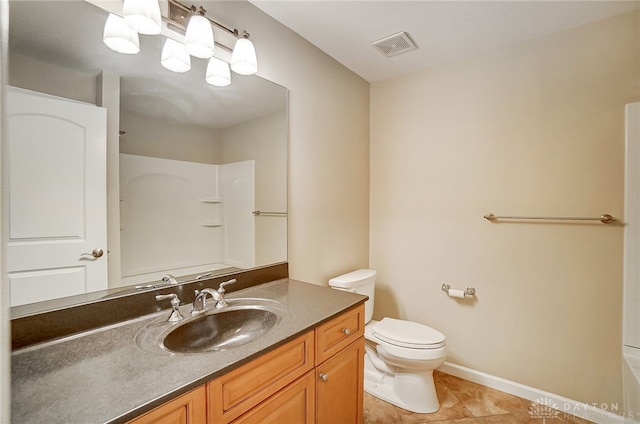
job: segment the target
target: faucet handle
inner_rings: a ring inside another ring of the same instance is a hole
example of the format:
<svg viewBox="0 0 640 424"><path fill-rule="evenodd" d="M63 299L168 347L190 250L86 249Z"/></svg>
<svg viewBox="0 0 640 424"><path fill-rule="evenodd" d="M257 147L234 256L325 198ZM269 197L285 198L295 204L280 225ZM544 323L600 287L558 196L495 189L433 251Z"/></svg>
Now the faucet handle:
<svg viewBox="0 0 640 424"><path fill-rule="evenodd" d="M223 294L226 292L225 287L225 286L236 283L237 280L236 279L233 279L220 283L219 287L217 291L219 294Z"/></svg>
<svg viewBox="0 0 640 424"><path fill-rule="evenodd" d="M178 297L175 293L171 293L169 294L160 294L155 296L155 299L158 301L167 299L171 299L171 302L173 306L174 301L176 301L177 299L178 305L180 301Z"/></svg>
<svg viewBox="0 0 640 424"><path fill-rule="evenodd" d="M180 301L178 297L174 292L169 294L160 294L155 296L156 301L164 300L167 299L171 299L172 311L170 316L168 319L169 322L176 322L181 320L184 318L179 310Z"/></svg>

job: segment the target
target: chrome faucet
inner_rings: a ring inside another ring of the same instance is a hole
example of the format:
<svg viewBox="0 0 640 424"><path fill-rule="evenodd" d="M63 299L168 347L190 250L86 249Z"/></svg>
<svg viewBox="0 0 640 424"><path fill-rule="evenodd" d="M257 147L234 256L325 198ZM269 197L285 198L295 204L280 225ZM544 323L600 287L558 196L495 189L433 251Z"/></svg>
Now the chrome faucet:
<svg viewBox="0 0 640 424"><path fill-rule="evenodd" d="M216 302L215 308L220 309L229 305L224 298L223 295L226 291L225 286L237 282L233 279L228 281L227 281L220 284L218 290L214 290L209 288L205 288L201 290L195 290L195 298L193 304L193 308L191 312L192 315L197 315L205 312L207 308L206 307L206 301L207 295L211 296Z"/></svg>
<svg viewBox="0 0 640 424"><path fill-rule="evenodd" d="M209 295L218 302L222 298L221 295L212 289L204 288L204 289L195 291L195 297L192 310L190 315L197 315L206 312L206 299L207 295Z"/></svg>

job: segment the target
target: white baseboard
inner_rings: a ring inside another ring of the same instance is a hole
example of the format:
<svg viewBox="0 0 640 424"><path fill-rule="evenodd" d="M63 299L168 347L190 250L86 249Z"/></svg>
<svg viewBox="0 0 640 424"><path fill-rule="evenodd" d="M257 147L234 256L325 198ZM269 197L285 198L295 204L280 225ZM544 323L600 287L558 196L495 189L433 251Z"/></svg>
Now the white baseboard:
<svg viewBox="0 0 640 424"><path fill-rule="evenodd" d="M511 394L530 401L539 403L556 409L563 413L573 415L593 422L597 424L631 424L638 423L637 417L624 417L624 411L610 411L587 404L569 399L561 396L488 374L445 361L437 370L475 383Z"/></svg>

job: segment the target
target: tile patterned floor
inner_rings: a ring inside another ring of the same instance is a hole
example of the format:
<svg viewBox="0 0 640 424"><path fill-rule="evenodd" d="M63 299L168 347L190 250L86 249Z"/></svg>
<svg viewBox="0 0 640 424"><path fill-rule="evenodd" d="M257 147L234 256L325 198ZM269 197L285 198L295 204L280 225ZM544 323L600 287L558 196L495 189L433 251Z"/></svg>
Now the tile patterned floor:
<svg viewBox="0 0 640 424"><path fill-rule="evenodd" d="M530 412L531 402L527 400L493 389L436 371L434 377L439 400L441 405L438 412L431 414L421 414L410 412L390 404L372 396L365 392L364 403L364 424L415 424L438 423L475 424L543 424L543 418L533 418ZM557 415L544 419L545 424L585 424L591 422L561 412Z"/></svg>

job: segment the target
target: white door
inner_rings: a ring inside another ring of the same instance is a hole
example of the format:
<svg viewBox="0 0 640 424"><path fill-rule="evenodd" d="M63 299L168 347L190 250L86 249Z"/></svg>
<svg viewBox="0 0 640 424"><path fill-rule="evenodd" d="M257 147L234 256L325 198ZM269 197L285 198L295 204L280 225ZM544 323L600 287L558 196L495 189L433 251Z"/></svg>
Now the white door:
<svg viewBox="0 0 640 424"><path fill-rule="evenodd" d="M7 99L8 136L9 144L9 229L8 266L12 306L107 289L106 220L106 109L16 88L9 88Z"/></svg>

